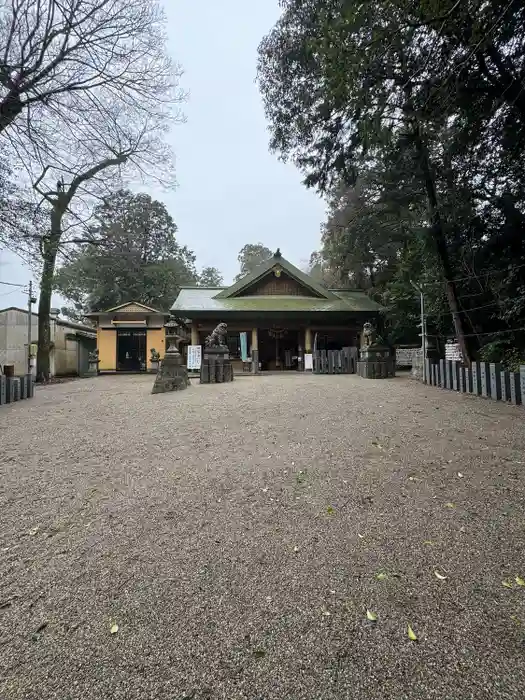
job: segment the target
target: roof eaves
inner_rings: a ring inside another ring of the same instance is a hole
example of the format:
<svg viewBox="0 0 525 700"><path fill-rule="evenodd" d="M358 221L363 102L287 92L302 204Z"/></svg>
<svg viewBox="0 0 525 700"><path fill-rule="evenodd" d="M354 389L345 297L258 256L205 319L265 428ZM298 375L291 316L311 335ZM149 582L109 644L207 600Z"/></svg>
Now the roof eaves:
<svg viewBox="0 0 525 700"><path fill-rule="evenodd" d="M131 305L136 305L141 307L150 312L162 313L158 310L136 301L132 300L127 302L126 302L119 305L111 308L104 311L98 313L107 313L114 312Z"/></svg>

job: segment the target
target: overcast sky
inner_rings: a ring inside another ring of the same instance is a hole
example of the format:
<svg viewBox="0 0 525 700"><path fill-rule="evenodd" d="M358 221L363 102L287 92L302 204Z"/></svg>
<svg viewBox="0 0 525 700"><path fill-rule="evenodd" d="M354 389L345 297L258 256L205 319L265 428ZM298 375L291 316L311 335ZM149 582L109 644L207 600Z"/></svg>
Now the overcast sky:
<svg viewBox="0 0 525 700"><path fill-rule="evenodd" d="M316 195L302 186L300 173L290 165L283 165L268 150L268 133L260 97L255 83L257 48L259 41L279 17L278 0L248 3L244 0L224 0L220 3L196 3L189 0L166 0L170 52L183 68L182 87L190 93L184 110L188 121L172 130L171 138L176 156L178 187L174 192L151 191L153 195L164 201L179 227L179 239L196 253L198 267L217 266L229 283L238 271L237 254L244 244L261 242L272 249L280 247L284 256L300 266L318 246L320 225L324 216L324 204ZM5 251L0 254L0 280L26 284L32 273L20 263L16 256ZM15 305L25 307L26 297L19 291L0 284L0 308ZM54 298L53 305L60 306L61 300Z"/></svg>

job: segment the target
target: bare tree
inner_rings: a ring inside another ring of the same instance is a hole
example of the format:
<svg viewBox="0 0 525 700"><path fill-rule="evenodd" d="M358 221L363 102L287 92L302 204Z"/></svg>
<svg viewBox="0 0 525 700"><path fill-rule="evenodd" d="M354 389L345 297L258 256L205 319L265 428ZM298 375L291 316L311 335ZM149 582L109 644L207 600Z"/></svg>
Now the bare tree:
<svg viewBox="0 0 525 700"><path fill-rule="evenodd" d="M50 341L49 316L56 262L72 245L98 242L92 239L87 222L94 203L106 194L112 186L122 187L126 178L134 182L153 178L165 184L174 183L172 155L163 138L171 122L180 118L178 106L184 96L176 86L180 72L165 52L164 17L157 0L0 0L0 83L0 146L9 163L25 170L27 183L39 198L38 214L47 223L37 231L22 231L14 240L15 245L22 243L42 260L39 311L38 374L46 379L50 372Z"/></svg>
<svg viewBox="0 0 525 700"><path fill-rule="evenodd" d="M176 70L165 50L165 27L163 13L156 0L0 0L0 125L0 134L10 126L15 128L19 136L34 140L46 133L45 124L49 118L70 122L72 113L81 116L83 110L91 111L94 100L107 104L122 102L146 114L172 101Z"/></svg>
<svg viewBox="0 0 525 700"><path fill-rule="evenodd" d="M98 245L102 242L95 237L90 222L93 203L101 200L127 178L136 179L150 174L149 164L158 170L154 177L161 179L160 173L170 174L170 154L159 135L157 126L137 128L133 122L125 126L109 119L106 114L106 132L90 139L90 156L83 158L81 153L65 162L46 164L33 182L34 190L40 198L40 217L44 211L47 225L37 233L22 233L21 237L29 246L29 250L37 250L42 260L38 312L38 338L37 375L42 379L48 379L50 372L50 312L56 264L61 257L67 259L72 246L89 244Z"/></svg>

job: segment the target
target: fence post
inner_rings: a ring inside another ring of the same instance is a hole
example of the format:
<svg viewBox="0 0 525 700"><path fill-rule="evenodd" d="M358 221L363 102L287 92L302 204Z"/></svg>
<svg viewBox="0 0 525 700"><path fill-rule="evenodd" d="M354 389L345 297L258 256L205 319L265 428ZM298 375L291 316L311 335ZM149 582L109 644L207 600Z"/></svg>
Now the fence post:
<svg viewBox="0 0 525 700"><path fill-rule="evenodd" d="M501 370L500 365L493 363L489 363L490 389L490 394L493 399L497 400L501 400L502 396L501 377Z"/></svg>
<svg viewBox="0 0 525 700"><path fill-rule="evenodd" d="M516 405L521 403L521 395L520 378L519 373L515 372L509 372L510 392L510 399L512 404Z"/></svg>
<svg viewBox="0 0 525 700"><path fill-rule="evenodd" d="M472 363L472 393L476 395L480 395L480 386L479 367L479 363Z"/></svg>
<svg viewBox="0 0 525 700"><path fill-rule="evenodd" d="M520 395L521 403L525 403L525 366L521 365L519 370L520 376Z"/></svg>
<svg viewBox="0 0 525 700"><path fill-rule="evenodd" d="M510 397L510 388L508 385L508 372L502 370L500 373L501 401L508 401Z"/></svg>
<svg viewBox="0 0 525 700"><path fill-rule="evenodd" d="M326 350L322 350L321 353L321 373L327 373L328 369L328 365L327 354Z"/></svg>
<svg viewBox="0 0 525 700"><path fill-rule="evenodd" d="M480 365L481 392L481 395L486 398L490 396L490 379L488 376L488 363L482 362Z"/></svg>

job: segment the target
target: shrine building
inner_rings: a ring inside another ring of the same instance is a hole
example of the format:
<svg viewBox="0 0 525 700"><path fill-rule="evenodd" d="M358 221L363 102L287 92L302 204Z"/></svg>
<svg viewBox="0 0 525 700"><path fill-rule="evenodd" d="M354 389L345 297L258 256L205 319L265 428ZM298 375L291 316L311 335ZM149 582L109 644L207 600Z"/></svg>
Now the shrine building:
<svg viewBox="0 0 525 700"><path fill-rule="evenodd" d="M94 312L87 315L95 323L97 330L97 347L99 354L99 372L144 372L151 369L151 350L155 349L163 357L165 349L165 324L169 317L169 313L158 310L137 302L129 302L104 311Z"/></svg>
<svg viewBox="0 0 525 700"><path fill-rule="evenodd" d="M313 350L337 350L347 347L359 347L362 327L367 320L376 325L382 308L361 290L349 290L327 289L282 257L279 250L272 257L236 283L228 287L182 287L171 309L171 315L191 326L191 345L204 345L205 339L220 321L226 323L228 328L228 344L231 357L237 370L241 368L244 354L250 357L252 370L292 370L301 368L300 358ZM241 337L243 333L247 333L247 345L243 354Z"/></svg>

